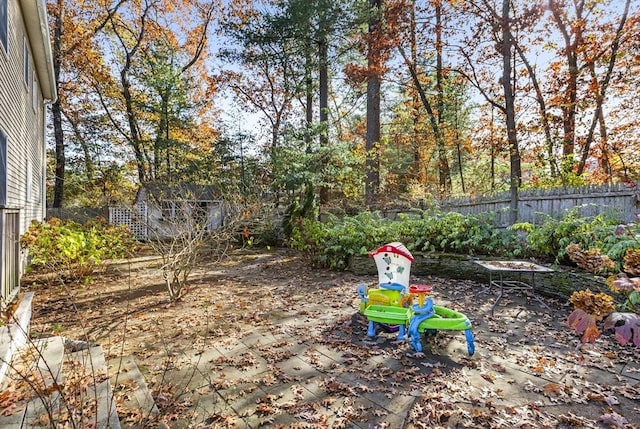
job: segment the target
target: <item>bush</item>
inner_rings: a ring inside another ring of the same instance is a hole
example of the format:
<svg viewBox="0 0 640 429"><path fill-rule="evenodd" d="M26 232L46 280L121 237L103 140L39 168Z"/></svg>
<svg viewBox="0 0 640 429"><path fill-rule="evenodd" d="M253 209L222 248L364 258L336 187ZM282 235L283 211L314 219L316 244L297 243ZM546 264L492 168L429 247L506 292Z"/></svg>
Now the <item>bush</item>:
<svg viewBox="0 0 640 429"><path fill-rule="evenodd" d="M515 225L511 229L528 231L527 242L529 252L539 258L551 259L557 262L568 262L569 260L566 250L567 246L572 243L579 244L581 248L586 249L601 246L595 245L608 241L612 245L618 240L610 237L618 224L619 220L612 215L604 214L593 217L582 217L578 214L578 210L574 208L565 212L561 218L553 218L548 215L542 225L533 225L524 223Z"/></svg>
<svg viewBox="0 0 640 429"><path fill-rule="evenodd" d="M463 216L457 213L442 214L437 212L426 214L420 219L402 218L398 221L386 220L376 213L365 212L352 217L346 217L340 220L334 218L326 222L304 220L295 225L289 244L294 248L301 251L313 262L317 265L334 269L343 269L347 267L350 258L355 255L363 255L385 243L399 241L405 244L409 250L421 252L444 252L489 255L507 255L511 257L523 254L524 250L516 232L495 228L490 217Z"/></svg>
<svg viewBox="0 0 640 429"><path fill-rule="evenodd" d="M394 240L390 239L389 228L390 221L382 219L374 213L365 212L353 217L347 217L341 220L333 219L323 223L315 220L303 219L299 220L294 227L289 242L292 247L302 252L316 265L333 269L343 269L347 267L350 257L359 254L365 254L370 249L376 248L381 243Z"/></svg>
<svg viewBox="0 0 640 429"><path fill-rule="evenodd" d="M503 255L511 257L522 255L524 250L516 232L509 230L502 230L495 227L494 218L489 215L472 216L451 212L446 214L433 214L421 220L418 229L418 244L416 248L423 251L433 252L437 251L475 255Z"/></svg>
<svg viewBox="0 0 640 429"><path fill-rule="evenodd" d="M628 225L628 234L615 234L619 219L606 213L593 217L580 217L576 208L572 209L559 219L548 217L540 226L522 222L506 229L495 228L494 218L489 214L473 216L456 213L426 212L418 219L404 217L397 221L382 218L378 213L364 212L352 217L333 218L326 222L300 220L294 227L289 243L294 248L301 251L317 265L334 269L344 269L353 255L363 254L385 243L399 241L405 244L411 252L441 252L514 258L529 256L560 262L570 262L566 249L570 243L578 244L582 249L599 248L615 262L618 268L622 267L624 255L628 248L637 247L637 238L640 234L639 224Z"/></svg>
<svg viewBox="0 0 640 429"><path fill-rule="evenodd" d="M28 229L20 240L21 246L28 250L32 265L36 266L43 266L63 272L72 280L80 280L89 276L104 259L119 258L124 256L135 248L135 241L126 227L110 225L102 219L97 219L89 221L83 225L73 221L53 218L45 222L33 221Z"/></svg>

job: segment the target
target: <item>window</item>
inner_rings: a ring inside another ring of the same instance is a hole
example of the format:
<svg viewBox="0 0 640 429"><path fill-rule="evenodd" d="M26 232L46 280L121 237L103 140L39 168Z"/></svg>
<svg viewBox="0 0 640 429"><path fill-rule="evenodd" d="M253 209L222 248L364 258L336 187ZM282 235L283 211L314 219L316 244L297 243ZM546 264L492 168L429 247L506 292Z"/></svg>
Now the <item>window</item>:
<svg viewBox="0 0 640 429"><path fill-rule="evenodd" d="M170 220L174 218L175 216L175 205L173 201L163 200L161 201L160 202L160 207L162 215L162 219L165 220Z"/></svg>
<svg viewBox="0 0 640 429"><path fill-rule="evenodd" d="M3 48L5 53L7 53L8 49L8 0L0 0L0 43Z"/></svg>
<svg viewBox="0 0 640 429"><path fill-rule="evenodd" d="M31 202L33 197L33 170L31 160L27 160L26 183L26 200L27 202Z"/></svg>
<svg viewBox="0 0 640 429"><path fill-rule="evenodd" d="M7 189L7 136L0 129L0 207L6 206L7 202L6 187Z"/></svg>
<svg viewBox="0 0 640 429"><path fill-rule="evenodd" d="M38 87L37 82L36 73L33 73L32 97L32 107L34 112L36 112L38 105Z"/></svg>
<svg viewBox="0 0 640 429"><path fill-rule="evenodd" d="M29 51L27 39L26 36L23 40L24 65L24 82L27 88L29 87L30 81L30 73L29 52Z"/></svg>

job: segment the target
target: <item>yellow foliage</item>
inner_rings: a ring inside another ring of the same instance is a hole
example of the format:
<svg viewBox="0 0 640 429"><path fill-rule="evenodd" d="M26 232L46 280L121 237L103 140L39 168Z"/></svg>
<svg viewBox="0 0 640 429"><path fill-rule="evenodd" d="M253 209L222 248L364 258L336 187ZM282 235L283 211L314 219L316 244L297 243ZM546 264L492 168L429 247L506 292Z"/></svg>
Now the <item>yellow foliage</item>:
<svg viewBox="0 0 640 429"><path fill-rule="evenodd" d="M633 276L640 276L640 249L634 248L627 248L624 258L624 271L629 274Z"/></svg>
<svg viewBox="0 0 640 429"><path fill-rule="evenodd" d="M583 310L588 314L593 315L596 320L601 320L616 309L613 303L613 297L603 293L599 293L595 294L588 289L586 290L576 291L571 296L570 301L574 308Z"/></svg>

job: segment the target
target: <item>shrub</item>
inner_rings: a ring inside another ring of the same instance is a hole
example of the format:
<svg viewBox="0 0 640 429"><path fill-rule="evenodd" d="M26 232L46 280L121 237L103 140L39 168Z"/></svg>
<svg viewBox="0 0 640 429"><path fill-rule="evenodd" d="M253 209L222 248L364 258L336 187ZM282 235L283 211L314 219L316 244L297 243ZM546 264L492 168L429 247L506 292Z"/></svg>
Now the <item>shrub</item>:
<svg viewBox="0 0 640 429"><path fill-rule="evenodd" d="M543 224L535 225L524 223L514 225L511 229L524 231L528 232L527 239L529 252L539 258L546 258L561 262L568 262L568 257L566 250L567 246L572 243L578 244L585 250L596 246L594 244L610 238L619 221L613 215L603 214L593 217L583 217L579 215L577 208L566 211L562 217L556 218L546 215Z"/></svg>
<svg viewBox="0 0 640 429"><path fill-rule="evenodd" d="M28 250L32 265L36 266L45 266L63 272L72 280L80 280L92 274L98 265L105 259L122 257L135 248L134 240L126 227L109 225L106 221L99 219L91 220L83 225L73 221L53 218L45 222L33 221L28 229L20 240L21 246Z"/></svg>
<svg viewBox="0 0 640 429"><path fill-rule="evenodd" d="M405 244L409 250L421 252L445 252L490 255L507 255L511 257L521 255L524 251L516 232L493 227L493 219L487 216L479 217L461 215L457 213L442 214L437 212L425 214L421 219L414 219L401 216L400 220L394 221L382 218L378 213L364 212L352 217L346 217L342 219L333 218L325 223L306 219L299 222L294 227L289 243L292 247L303 252L311 261L317 265L334 269L343 269L347 267L350 258L355 255L363 255L385 243L399 241Z"/></svg>

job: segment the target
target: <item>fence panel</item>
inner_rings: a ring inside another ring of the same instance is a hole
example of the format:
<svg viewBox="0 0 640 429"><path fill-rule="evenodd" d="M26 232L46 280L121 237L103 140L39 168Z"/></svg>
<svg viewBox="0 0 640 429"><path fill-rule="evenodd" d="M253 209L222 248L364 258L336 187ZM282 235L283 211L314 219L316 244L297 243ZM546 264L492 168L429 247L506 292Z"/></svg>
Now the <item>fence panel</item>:
<svg viewBox="0 0 640 429"><path fill-rule="evenodd" d="M46 215L47 219L54 218L58 218L64 220L71 220L80 223L84 223L97 217L108 218L107 207L99 208L88 208L84 207L64 208L53 208L49 207L46 211Z"/></svg>
<svg viewBox="0 0 640 429"><path fill-rule="evenodd" d="M137 203L135 210L127 207L109 207L108 211L109 211L108 219L110 223L117 225L126 225L137 240L144 240L148 239L147 214L147 205L144 203Z"/></svg>
<svg viewBox="0 0 640 429"><path fill-rule="evenodd" d="M592 186L572 188L533 190L522 191L519 196L518 207L518 221L539 224L548 216L559 217L567 210L577 207L578 213L583 216L595 216L607 211L616 215L624 222L631 222L638 220L636 216L639 211L640 189L638 185L631 186L620 184L609 186ZM494 213L496 217L496 225L503 227L509 226L510 199L508 192L493 196L472 198L454 198L441 201L440 206L443 210L457 212L469 215L477 215L481 213Z"/></svg>

